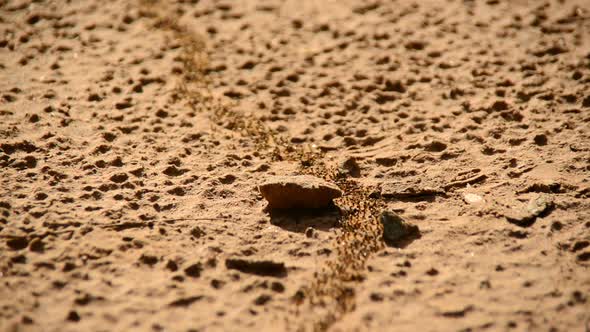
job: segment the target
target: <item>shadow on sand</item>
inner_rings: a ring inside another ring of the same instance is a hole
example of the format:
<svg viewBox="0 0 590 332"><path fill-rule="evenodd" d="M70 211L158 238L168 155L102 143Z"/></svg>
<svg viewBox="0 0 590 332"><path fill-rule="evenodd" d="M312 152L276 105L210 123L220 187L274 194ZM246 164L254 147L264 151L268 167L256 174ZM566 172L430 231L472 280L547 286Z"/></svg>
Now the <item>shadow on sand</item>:
<svg viewBox="0 0 590 332"><path fill-rule="evenodd" d="M309 226L319 231L328 231L331 229L340 227L341 219L341 213L339 208L335 206L322 209L274 209L265 211L270 215L271 224L275 225L282 228L287 231L299 233L304 233Z"/></svg>
<svg viewBox="0 0 590 332"><path fill-rule="evenodd" d="M385 239L383 239L384 243L389 247L403 249L410 245L413 242L421 238L421 233L418 231L417 233L413 233L408 235L402 239L400 239L396 241L392 241Z"/></svg>

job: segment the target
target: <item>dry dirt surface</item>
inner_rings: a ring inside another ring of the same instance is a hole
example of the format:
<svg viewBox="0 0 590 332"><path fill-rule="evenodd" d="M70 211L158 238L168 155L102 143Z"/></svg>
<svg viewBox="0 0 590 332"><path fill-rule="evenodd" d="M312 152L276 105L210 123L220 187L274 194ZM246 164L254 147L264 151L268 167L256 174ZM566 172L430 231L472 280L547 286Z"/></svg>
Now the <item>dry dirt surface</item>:
<svg viewBox="0 0 590 332"><path fill-rule="evenodd" d="M586 0L430 0L420 1L294 0L274 1L144 0L62 1L0 0L0 331L590 331L590 3ZM310 174L337 184L344 193L331 209L315 210L268 211L257 186L270 177ZM419 229L419 234L396 244L383 243L379 214L388 209Z"/></svg>

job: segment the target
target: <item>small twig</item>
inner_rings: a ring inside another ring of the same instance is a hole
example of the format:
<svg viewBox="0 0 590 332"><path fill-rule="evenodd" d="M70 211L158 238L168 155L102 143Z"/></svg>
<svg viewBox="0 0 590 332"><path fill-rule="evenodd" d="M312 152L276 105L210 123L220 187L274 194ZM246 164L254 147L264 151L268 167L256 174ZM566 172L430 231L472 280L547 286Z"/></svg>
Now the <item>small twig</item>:
<svg viewBox="0 0 590 332"><path fill-rule="evenodd" d="M443 187L445 190L449 190L454 188L457 187L464 187L468 185L469 184L471 184L483 181L487 179L487 175L483 174L481 174L464 180L454 181L447 184Z"/></svg>

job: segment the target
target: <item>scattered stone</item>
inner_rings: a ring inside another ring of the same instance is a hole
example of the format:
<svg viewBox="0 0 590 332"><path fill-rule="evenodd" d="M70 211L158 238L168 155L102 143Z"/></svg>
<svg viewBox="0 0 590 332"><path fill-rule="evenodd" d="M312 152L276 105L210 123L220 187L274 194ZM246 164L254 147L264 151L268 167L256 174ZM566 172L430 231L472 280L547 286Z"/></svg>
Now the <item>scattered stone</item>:
<svg viewBox="0 0 590 332"><path fill-rule="evenodd" d="M524 208L519 208L508 211L505 215L506 219L510 222L519 226L523 227L527 227L533 224L537 217L541 216L549 211L553 206L552 202L546 196L538 195L540 196L533 197Z"/></svg>
<svg viewBox="0 0 590 332"><path fill-rule="evenodd" d="M336 185L316 177L308 175L300 175L296 176L277 176L269 179L258 187L263 197L269 202L268 207L270 209L301 208L322 208L327 207L331 204L333 199L341 196L342 192Z"/></svg>
<svg viewBox="0 0 590 332"><path fill-rule="evenodd" d="M226 268L230 269L234 269L244 273L253 274L262 276L266 276L281 277L286 276L287 272L285 265L281 262L275 262L267 260L256 261L252 260L248 260L237 258L227 258L225 264L226 262Z"/></svg>
<svg viewBox="0 0 590 332"><path fill-rule="evenodd" d="M361 176L361 169L357 162L355 158L351 157L350 158L346 158L339 166L340 174L356 178Z"/></svg>
<svg viewBox="0 0 590 332"><path fill-rule="evenodd" d="M383 211L380 216L380 220L383 226L383 236L384 240L392 244L396 245L405 240L412 238L419 237L420 233L418 226L408 223L395 213L391 211Z"/></svg>
<svg viewBox="0 0 590 332"><path fill-rule="evenodd" d="M475 204L482 203L484 198L479 195L471 193L464 193L463 196L464 201L469 204Z"/></svg>
<svg viewBox="0 0 590 332"><path fill-rule="evenodd" d="M536 217L541 215L543 213L550 207L551 203L546 197L547 196L539 196L530 200L527 206L527 211L532 215Z"/></svg>
<svg viewBox="0 0 590 332"><path fill-rule="evenodd" d="M381 190L381 196L385 198L394 198L398 199L411 198L426 196L440 195L445 193L443 190L419 183L403 183L397 182L391 181L393 182L386 182L382 185Z"/></svg>

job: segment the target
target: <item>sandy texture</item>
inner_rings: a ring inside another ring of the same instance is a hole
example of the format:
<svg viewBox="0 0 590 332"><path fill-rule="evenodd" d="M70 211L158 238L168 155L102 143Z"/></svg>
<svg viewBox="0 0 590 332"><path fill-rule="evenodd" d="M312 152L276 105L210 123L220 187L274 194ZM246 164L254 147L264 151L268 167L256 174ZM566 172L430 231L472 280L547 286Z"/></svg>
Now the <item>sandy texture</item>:
<svg viewBox="0 0 590 332"><path fill-rule="evenodd" d="M590 327L590 14L588 0L308 1L153 1L54 1L0 0L0 331L236 331L241 330L430 331L587 331ZM340 209L267 213L257 186L272 175L312 174L334 182L345 192L336 202ZM421 235L399 248L384 245L377 214L387 208L418 227Z"/></svg>

